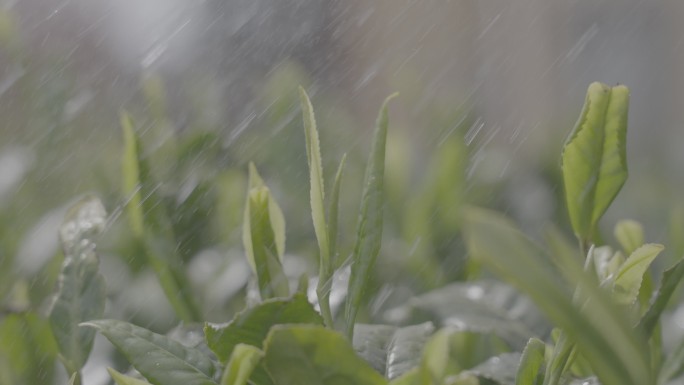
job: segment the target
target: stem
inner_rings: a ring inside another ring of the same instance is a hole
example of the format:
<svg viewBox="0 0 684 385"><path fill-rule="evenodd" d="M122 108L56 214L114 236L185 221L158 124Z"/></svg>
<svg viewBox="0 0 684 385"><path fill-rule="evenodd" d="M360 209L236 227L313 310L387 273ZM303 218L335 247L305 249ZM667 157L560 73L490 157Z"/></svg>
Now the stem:
<svg viewBox="0 0 684 385"><path fill-rule="evenodd" d="M69 382L69 385L81 385L82 383L82 376L80 371L75 371L72 375L72 376Z"/></svg>
<svg viewBox="0 0 684 385"><path fill-rule="evenodd" d="M330 293L330 287L325 288L326 284L320 285L320 279L324 277L319 277L319 284L317 290L317 295L319 299L319 305L324 322L327 327L332 329L334 327L334 323L331 310L329 301Z"/></svg>
<svg viewBox="0 0 684 385"><path fill-rule="evenodd" d="M561 330L556 346L554 348L551 359L546 368L543 385L556 385L560 384L561 379L564 373L568 371L572 365L576 356L576 344L569 339L565 331ZM588 256L589 248L589 242L579 238L579 248L581 255L585 258L584 265L586 271L589 267L590 260ZM576 305L580 300L580 294L581 288L577 287L573 296L573 301Z"/></svg>
<svg viewBox="0 0 684 385"><path fill-rule="evenodd" d="M332 314L329 301L330 294L332 286L332 279L333 271L330 262L329 254L326 258L321 258L321 262L319 272L319 278L316 291L319 301L319 305L326 327L330 328L334 327Z"/></svg>

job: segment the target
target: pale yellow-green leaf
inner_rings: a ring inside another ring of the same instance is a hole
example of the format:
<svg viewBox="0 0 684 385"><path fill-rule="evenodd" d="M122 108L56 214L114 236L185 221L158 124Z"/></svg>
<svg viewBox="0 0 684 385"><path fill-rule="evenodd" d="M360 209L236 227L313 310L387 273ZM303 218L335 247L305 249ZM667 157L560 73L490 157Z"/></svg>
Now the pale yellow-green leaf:
<svg viewBox="0 0 684 385"><path fill-rule="evenodd" d="M634 251L625 261L620 267L614 280L613 293L616 301L623 304L630 305L634 303L637 299L644 275L653 261L664 248L664 246L657 244L645 244Z"/></svg>
<svg viewBox="0 0 684 385"><path fill-rule="evenodd" d="M221 385L245 385L249 379L251 374L265 354L259 348L245 344L239 344L234 347L230 360L226 366L222 375Z"/></svg>
<svg viewBox="0 0 684 385"><path fill-rule="evenodd" d="M327 324L331 327L333 322L329 302L333 269L330 258L330 250L328 226L326 221L324 203L325 197L324 188L323 171L320 150L320 144L312 105L304 89L299 87L300 102L302 110L305 135L307 159L309 168L311 213L315 232L319 248L319 276L317 292L322 313Z"/></svg>
<svg viewBox="0 0 684 385"><path fill-rule="evenodd" d="M564 146L562 154L562 167L567 207L574 232L585 243L589 242L599 220L620 190L627 178L626 147L626 138L629 92L627 87L620 85L612 87L599 83L592 83L588 89L584 106L579 119Z"/></svg>
<svg viewBox="0 0 684 385"><path fill-rule="evenodd" d="M112 378L116 383L118 385L150 385L148 382L132 377L123 374L111 368L106 368Z"/></svg>
<svg viewBox="0 0 684 385"><path fill-rule="evenodd" d="M282 261L285 245L285 222L282 212L273 198L270 192L259 175L254 165L250 163L249 186L243 219L243 243L249 264L256 276L262 299L263 300L274 297L287 297L289 293L289 282L283 271Z"/></svg>
<svg viewBox="0 0 684 385"><path fill-rule="evenodd" d="M617 223L614 230L614 234L626 254L630 254L636 250L639 247L644 244L644 234L643 227L639 222L632 220L622 220Z"/></svg>

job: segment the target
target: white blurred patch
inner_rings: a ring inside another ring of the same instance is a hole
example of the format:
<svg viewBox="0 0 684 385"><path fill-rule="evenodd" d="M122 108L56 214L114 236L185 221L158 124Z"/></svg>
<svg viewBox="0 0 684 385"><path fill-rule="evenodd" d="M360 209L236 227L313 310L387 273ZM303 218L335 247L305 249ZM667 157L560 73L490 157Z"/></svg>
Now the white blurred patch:
<svg viewBox="0 0 684 385"><path fill-rule="evenodd" d="M27 148L18 146L14 146L0 152L0 204L4 201L8 199L8 196L14 189L24 178L26 174L30 169L34 162L35 158L33 151Z"/></svg>
<svg viewBox="0 0 684 385"><path fill-rule="evenodd" d="M54 256L59 246L58 237L58 232L66 212L66 207L60 207L49 212L45 215L27 232L22 241L15 261L18 272L23 276L31 276L38 272L47 261Z"/></svg>

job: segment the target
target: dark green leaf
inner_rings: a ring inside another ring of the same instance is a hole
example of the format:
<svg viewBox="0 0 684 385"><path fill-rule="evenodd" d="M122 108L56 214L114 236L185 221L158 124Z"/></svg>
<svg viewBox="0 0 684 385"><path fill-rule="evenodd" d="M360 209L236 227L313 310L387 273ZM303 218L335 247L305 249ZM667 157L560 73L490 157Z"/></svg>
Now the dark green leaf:
<svg viewBox="0 0 684 385"><path fill-rule="evenodd" d="M512 287L503 283L492 280L482 280L460 283L454 283L410 299L407 304L393 310L392 313L402 314L425 313L440 326L452 327L456 330L480 333L490 333L498 336L508 343L513 349L522 349L531 336L545 337L549 330L548 323L531 301L526 297L521 295Z"/></svg>
<svg viewBox="0 0 684 385"><path fill-rule="evenodd" d="M364 187L357 229L357 238L352 257L351 273L345 310L346 330L347 336L351 338L353 334L354 324L369 278L371 274L381 246L383 223L385 148L388 124L388 113L387 109L389 101L397 95L395 94L387 98L382 106L378 117L370 156L367 164L364 182Z"/></svg>
<svg viewBox="0 0 684 385"><path fill-rule="evenodd" d="M672 267L665 271L661 280L660 288L652 304L640 321L640 325L647 336L651 335L655 329L662 313L665 309L670 298L683 277L684 277L684 258Z"/></svg>
<svg viewBox="0 0 684 385"><path fill-rule="evenodd" d="M473 368L468 370L469 373L481 378L494 381L501 385L515 385L516 381L516 375L521 357L521 353L504 353L504 354L491 358Z"/></svg>
<svg viewBox="0 0 684 385"><path fill-rule="evenodd" d="M375 325L357 324L353 340L353 345L356 353L370 363L373 368L390 380L398 377L409 370L419 365L424 345L434 330L434 326L430 322L406 327L399 327L388 325Z"/></svg>
<svg viewBox="0 0 684 385"><path fill-rule="evenodd" d="M626 137L629 96L629 89L622 85L612 87L599 83L592 83L588 89L584 106L579 119L564 146L562 154L562 166L568 211L575 234L584 242L589 241L598 221L620 190L627 178L626 147Z"/></svg>
<svg viewBox="0 0 684 385"><path fill-rule="evenodd" d="M236 344L247 344L259 348L263 348L263 342L272 326L280 324L310 324L323 325L322 319L309 302L306 297L300 294L296 294L290 299L274 299L266 301L252 308L247 309L240 313L227 325L206 324L205 329L205 334L208 345L224 365L228 361Z"/></svg>
<svg viewBox="0 0 684 385"><path fill-rule="evenodd" d="M217 371L216 364L205 354L197 349L189 348L167 337L152 332L148 330L122 321L112 320L100 320L83 323L83 326L95 328L103 334L152 385L217 385L213 379Z"/></svg>
<svg viewBox="0 0 684 385"><path fill-rule="evenodd" d="M351 345L345 337L337 332L318 326L304 325L296 326L274 326L265 341L265 361L266 367L277 385L380 385L387 384L387 380L380 375L367 363L361 358L356 355Z"/></svg>

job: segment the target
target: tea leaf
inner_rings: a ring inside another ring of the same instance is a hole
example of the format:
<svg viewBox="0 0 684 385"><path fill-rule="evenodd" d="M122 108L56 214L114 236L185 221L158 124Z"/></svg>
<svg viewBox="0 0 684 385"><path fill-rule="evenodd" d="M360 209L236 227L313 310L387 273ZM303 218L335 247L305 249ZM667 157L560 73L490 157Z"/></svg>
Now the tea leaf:
<svg viewBox="0 0 684 385"><path fill-rule="evenodd" d="M333 321L329 301L332 281L333 267L330 258L330 248L328 228L325 216L324 202L325 198L323 172L321 159L319 138L312 105L304 89L300 85L299 90L300 100L303 116L306 145L306 150L309 169L310 183L310 201L312 218L319 249L319 277L317 289L317 293L322 314L328 327L333 327Z"/></svg>
<svg viewBox="0 0 684 385"><path fill-rule="evenodd" d="M441 383L446 375L449 363L451 342L450 338L455 331L447 329L442 329L433 335L427 342L424 347L420 367L420 373L423 382L436 383Z"/></svg>
<svg viewBox="0 0 684 385"><path fill-rule="evenodd" d="M493 381L499 384L506 385L510 384L511 385L515 384L518 366L521 359L520 353L505 353L489 359L473 368L468 370L467 372L478 377Z"/></svg>
<svg viewBox="0 0 684 385"><path fill-rule="evenodd" d="M263 342L272 326L280 324L297 324L301 323L322 325L323 321L304 295L296 294L290 299L272 299L264 302L252 308L247 309L236 315L234 319L227 325L206 324L205 329L205 334L208 345L223 364L227 363L236 345L241 344L246 344L262 349Z"/></svg>
<svg viewBox="0 0 684 385"><path fill-rule="evenodd" d="M545 363L545 354L546 346L543 341L532 337L523 351L518 369L517 371L515 385L541 385L544 379Z"/></svg>
<svg viewBox="0 0 684 385"><path fill-rule="evenodd" d="M508 285L494 280L480 280L452 284L409 299L406 304L393 309L392 313L405 314L409 317L413 314L425 314L439 326L446 326L460 331L493 334L501 338L514 349L522 349L532 335L542 337L547 334L550 328L545 318L528 298L519 294L515 289Z"/></svg>
<svg viewBox="0 0 684 385"><path fill-rule="evenodd" d="M508 220L497 214L482 209L468 209L465 216L465 236L471 256L482 263L529 295L554 323L565 330L572 339L576 341L580 352L585 356L604 385L634 385L651 383L649 348L639 329L633 330L627 318L595 283L587 277L577 259L560 256L563 270L573 286L581 285L583 295L590 300L583 304L582 311L573 304L570 290L562 285L563 279L549 264L549 257L517 230Z"/></svg>
<svg viewBox="0 0 684 385"><path fill-rule="evenodd" d="M617 223L614 230L614 234L626 254L631 254L639 247L644 244L644 234L642 225L638 222L633 220L622 220Z"/></svg>
<svg viewBox="0 0 684 385"><path fill-rule="evenodd" d="M339 198L342 179L346 161L346 152L341 160L336 173L329 202L329 211L328 226L331 263L334 269L337 264L336 257L337 259L338 253L337 247L339 212Z"/></svg>
<svg viewBox="0 0 684 385"><path fill-rule="evenodd" d="M285 246L285 222L282 212L258 173L254 164L250 163L249 168L249 187L243 220L243 243L250 265L256 275L262 301L273 297L287 297L289 293L289 283L282 266L282 258Z"/></svg>
<svg viewBox="0 0 684 385"><path fill-rule="evenodd" d="M117 385L149 385L149 383L145 381L125 375L111 368L107 368L108 372Z"/></svg>
<svg viewBox="0 0 684 385"><path fill-rule="evenodd" d="M379 252L381 244L383 224L385 149L388 121L388 102L398 94L393 94L384 101L378 117L370 156L366 169L363 192L357 230L357 238L352 257L351 274L349 285L347 301L345 308L346 334L351 339L353 335L354 323L370 276Z"/></svg>
<svg viewBox="0 0 684 385"><path fill-rule="evenodd" d="M404 327L399 327L388 325L377 325L357 324L353 342L354 350L380 373L391 380L400 376L420 364L423 348L428 339L434 330L434 326L430 322L422 324Z"/></svg>
<svg viewBox="0 0 684 385"><path fill-rule="evenodd" d="M658 384L668 384L672 380L680 376L684 373L684 340L681 340L671 353L669 355L663 364L658 377Z"/></svg>
<svg viewBox="0 0 684 385"><path fill-rule="evenodd" d="M99 261L95 251L94 238L103 227L106 220L106 212L98 198L86 197L69 210L60 229L60 240L65 253L65 257L59 278L58 290L51 307L49 316L50 326L58 346L61 359L70 375L79 372L87 360L94 342L95 331L78 328L79 323L102 317L105 305L106 291L104 279L98 271Z"/></svg>
<svg viewBox="0 0 684 385"><path fill-rule="evenodd" d="M304 325L273 326L265 342L265 362L266 368L277 385L382 385L387 384L387 380L380 375L367 363L361 358L357 356L347 339L342 335L332 330L318 326Z"/></svg>
<svg viewBox="0 0 684 385"><path fill-rule="evenodd" d="M634 303L637 299L644 275L653 261L664 248L661 244L645 244L634 251L620 267L615 278L613 286L614 299L619 303L630 305Z"/></svg>
<svg viewBox="0 0 684 385"><path fill-rule="evenodd" d="M148 330L122 321L112 320L99 320L82 323L82 326L96 329L106 337L149 382L154 385L217 385L213 379L217 369L216 365L209 357L199 350L186 347L170 338L154 333Z"/></svg>
<svg viewBox="0 0 684 385"><path fill-rule="evenodd" d="M626 138L629 92L627 87L620 85L612 87L599 83L592 83L588 89L586 99L580 117L565 143L562 153L562 167L568 211L574 232L586 244L595 230L597 223L620 190L627 178L626 147Z"/></svg>
<svg viewBox="0 0 684 385"><path fill-rule="evenodd" d="M253 346L244 344L239 344L234 347L230 360L226 366L221 381L221 385L245 385L249 379L251 374L263 358L264 354L261 350Z"/></svg>
<svg viewBox="0 0 684 385"><path fill-rule="evenodd" d="M49 326L48 321L43 319L33 312L28 312L21 314L10 314L0 318L0 384L6 385L23 384L33 384L52 383L54 373L56 368L55 361L57 354L57 347Z"/></svg>
<svg viewBox="0 0 684 385"><path fill-rule="evenodd" d="M390 385L429 385L429 383L425 384L422 380L421 374L422 376L421 368L417 367L394 379L389 382Z"/></svg>
<svg viewBox="0 0 684 385"><path fill-rule="evenodd" d="M658 292L648 311L642 317L639 324L647 336L651 336L657 325L661 315L665 309L669 300L677 287L684 276L684 259L682 259L664 272Z"/></svg>
<svg viewBox="0 0 684 385"><path fill-rule="evenodd" d="M157 186L150 173L148 165L141 156L142 151L139 139L133 127L133 122L128 114L124 113L120 116L124 140L124 149L122 164L123 193L128 199L125 208L132 233L143 246L148 263L155 273L166 296L179 318L185 321L198 321L201 317L199 308L190 291L190 286L184 271L182 261L174 246L176 242L168 215L165 210L164 203L157 193Z"/></svg>

